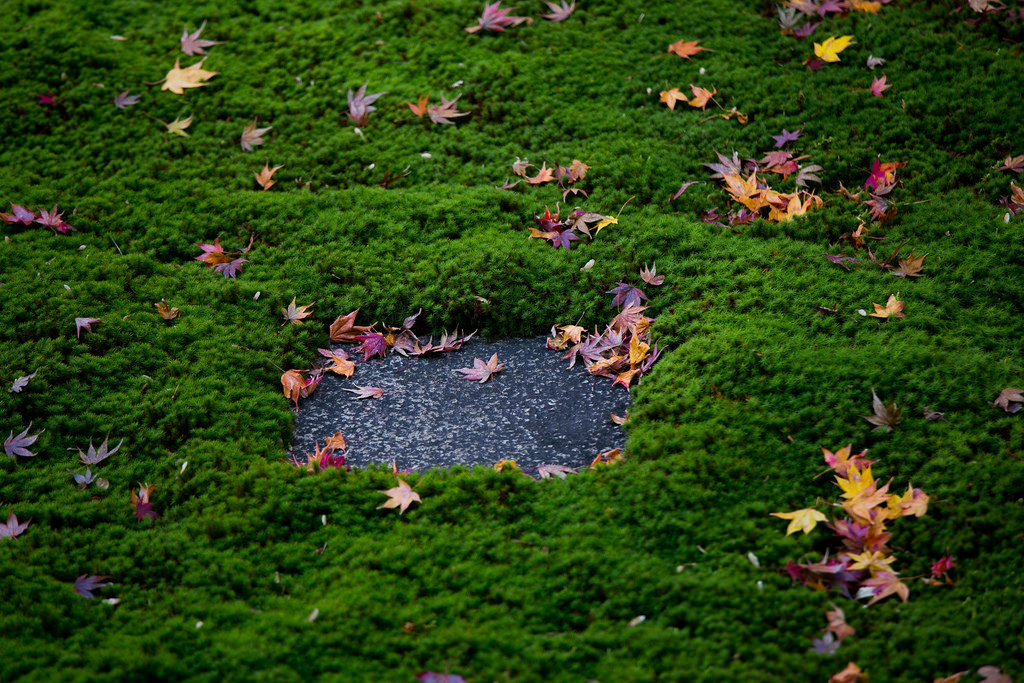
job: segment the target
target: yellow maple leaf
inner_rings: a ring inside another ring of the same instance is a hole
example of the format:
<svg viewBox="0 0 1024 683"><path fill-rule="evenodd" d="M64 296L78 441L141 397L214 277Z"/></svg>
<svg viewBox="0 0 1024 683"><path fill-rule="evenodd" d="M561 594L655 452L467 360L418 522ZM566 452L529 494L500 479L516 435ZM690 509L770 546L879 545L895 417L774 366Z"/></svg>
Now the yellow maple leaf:
<svg viewBox="0 0 1024 683"><path fill-rule="evenodd" d="M859 469L854 465L850 464L847 469L846 477L837 475L836 480L837 485L843 490L842 497L849 500L855 498L866 490L873 487L875 483L871 470L869 466Z"/></svg>
<svg viewBox="0 0 1024 683"><path fill-rule="evenodd" d="M169 90L173 93L181 95L185 88L193 88L205 86L208 80L219 73L207 71L202 68L205 57L197 63L185 68L180 67L180 58L176 60L174 67L167 74L160 90Z"/></svg>
<svg viewBox="0 0 1024 683"><path fill-rule="evenodd" d="M822 513L812 508L809 508L787 513L771 513L771 515L784 519L791 520L787 528L786 536L790 535L798 531L802 531L806 534L813 530L818 522L823 522L827 520L826 516Z"/></svg>
<svg viewBox="0 0 1024 683"><path fill-rule="evenodd" d="M192 115L182 121L180 117L169 123L165 123L168 132L172 134L188 138L189 134L183 131L190 126L192 122Z"/></svg>
<svg viewBox="0 0 1024 683"><path fill-rule="evenodd" d="M844 50L853 43L853 35L836 37L832 36L828 38L822 43L814 43L814 54L823 61L828 62L836 62L840 61L838 54Z"/></svg>
<svg viewBox="0 0 1024 683"><path fill-rule="evenodd" d="M688 101L686 96L677 88L672 88L669 90L660 92L660 102L666 104L670 110L674 110L676 102L681 101L685 102Z"/></svg>
<svg viewBox="0 0 1024 683"><path fill-rule="evenodd" d="M631 339L629 345L629 361L631 365L639 365L649 354L651 346L647 343L639 340L638 336L634 335Z"/></svg>
<svg viewBox="0 0 1024 683"><path fill-rule="evenodd" d="M596 234L600 233L600 230L609 225L618 225L618 220L614 217L605 217L596 224L594 228Z"/></svg>
<svg viewBox="0 0 1024 683"><path fill-rule="evenodd" d="M903 311L904 305L904 301L897 300L895 295L890 295L888 299L885 308L876 303L872 303L876 311L870 314L870 316L888 319L890 316L900 318L905 317Z"/></svg>
<svg viewBox="0 0 1024 683"><path fill-rule="evenodd" d="M873 0L848 0L848 3L851 8L856 11L875 14L878 13L881 8L881 3Z"/></svg>
<svg viewBox="0 0 1024 683"><path fill-rule="evenodd" d="M414 492L408 483L398 478L399 485L390 489L378 492L387 495L389 499L376 509L399 507L401 515L407 509L412 502L422 502L418 493Z"/></svg>

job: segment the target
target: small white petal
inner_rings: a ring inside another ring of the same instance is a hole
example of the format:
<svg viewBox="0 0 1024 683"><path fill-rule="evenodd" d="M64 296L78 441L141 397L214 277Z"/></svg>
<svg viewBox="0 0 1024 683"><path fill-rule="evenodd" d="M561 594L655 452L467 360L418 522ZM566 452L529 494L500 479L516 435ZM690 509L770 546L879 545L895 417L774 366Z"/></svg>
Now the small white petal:
<svg viewBox="0 0 1024 683"><path fill-rule="evenodd" d="M199 629L203 626L203 622L201 621L197 621L195 625L196 630L197 629Z"/></svg>
<svg viewBox="0 0 1024 683"><path fill-rule="evenodd" d="M752 552L748 552L747 557L748 561L756 568L760 568L759 561L756 555Z"/></svg>

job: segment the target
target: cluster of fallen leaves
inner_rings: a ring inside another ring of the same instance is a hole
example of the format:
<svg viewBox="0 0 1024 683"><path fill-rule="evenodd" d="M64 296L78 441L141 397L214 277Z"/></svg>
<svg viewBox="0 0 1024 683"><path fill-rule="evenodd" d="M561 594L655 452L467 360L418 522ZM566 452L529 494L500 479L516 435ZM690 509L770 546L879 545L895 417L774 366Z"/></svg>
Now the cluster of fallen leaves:
<svg viewBox="0 0 1024 683"><path fill-rule="evenodd" d="M1009 184L1010 192L1010 196L1002 196L999 203L1008 210L1003 219L1008 222L1011 215L1015 216L1022 210L1024 210L1024 188L1018 187L1012 180ZM1003 161L1001 166L998 166L996 170L1012 172L1018 174L1024 173L1024 155L1012 156L1008 155Z"/></svg>
<svg viewBox="0 0 1024 683"><path fill-rule="evenodd" d="M702 218L704 222L726 227L723 218L729 227L747 224L757 218L763 218L775 222L785 222L823 205L821 198L806 189L797 189L792 192L780 192L772 187L767 180L771 173L780 176L783 181L792 175L797 188L807 188L811 182L821 183L820 177L815 174L824 169L816 164L801 164L808 156L794 156L791 152L778 149L766 153L763 158L741 161L736 151L729 157L717 152L719 163L703 164L714 172L710 177L721 181L731 199L743 207L723 214L716 209L709 210ZM684 186L673 198L678 197L688 186Z"/></svg>
<svg viewBox="0 0 1024 683"><path fill-rule="evenodd" d="M363 353L363 363L375 356L386 357L388 349L407 357L417 357L459 350L476 332L466 335L443 333L436 344L432 335L426 342L411 331L422 310L406 318L398 328L382 324L382 331L376 330L377 322L367 325L356 325L356 318L359 308L337 318L329 327L329 339L333 342L354 344L353 353ZM320 355L327 360L312 368L303 370L293 369L284 371L281 380L285 397L294 401L297 408L299 398L306 398L314 392L327 371L349 378L355 373L356 363L346 351L332 347L319 349ZM308 310L313 304L296 306L294 298L290 305L281 311L286 323L299 324L312 313ZM480 361L486 371L486 377L480 367L469 369L466 378L485 382L491 374L500 370L496 357L486 364ZM348 391L356 394L356 399L379 398L385 393L378 387L360 387Z"/></svg>
<svg viewBox="0 0 1024 683"><path fill-rule="evenodd" d="M576 231L586 236L591 241L606 226L618 223L617 217L613 217L577 209L569 212L565 219L560 219L556 204L556 213L552 215L546 206L544 216L535 216L534 220L538 227L529 227L530 238L547 239L553 248L571 249L572 242L581 240Z"/></svg>
<svg viewBox="0 0 1024 683"><path fill-rule="evenodd" d="M841 489L842 502L831 505L842 510L842 515L836 515L830 523L825 514L814 508L771 514L789 521L787 535L801 531L806 534L811 532L819 522L827 522L841 544L831 559L828 552L820 561L809 563L788 562L787 571L793 580L819 590L834 588L850 599L870 598L867 604L871 605L891 595L897 595L905 602L909 597L909 589L892 566L897 559L889 546L891 534L887 527L888 522L907 516L922 517L927 511L929 498L924 492L909 485L904 494L888 493L891 481L879 486L870 468L875 462L866 459L866 450L853 456L849 445L834 452L822 449L826 465L834 472L836 485Z"/></svg>
<svg viewBox="0 0 1024 683"><path fill-rule="evenodd" d="M533 186L537 186L554 181L563 192L563 202L571 194L587 197L588 193L576 184L585 178L590 166L577 159L573 159L570 165L566 166L556 165L550 168L544 161L539 169L526 159L521 159L517 156L516 160L512 164L512 173L522 179L510 183L507 177L505 183L497 189L510 189L523 182ZM530 168L536 171L535 175L530 176Z"/></svg>
<svg viewBox="0 0 1024 683"><path fill-rule="evenodd" d="M242 268L244 264L250 262L242 257L250 252L255 238L255 234L251 234L249 243L246 247L234 252L225 252L223 247L219 243L219 235L212 244L204 243L196 243L203 253L193 259L204 263L209 267L213 268L215 272L221 273L226 278L235 278ZM162 310L161 315L168 319Z"/></svg>
<svg viewBox="0 0 1024 683"><path fill-rule="evenodd" d="M478 19L476 25L465 28L467 33L476 33L482 31L504 32L506 28L517 26L523 23L530 25L533 21L532 17L515 16L510 14L518 7L500 8L501 0L490 4L486 4L482 14ZM575 10L575 0L567 4L565 0L560 0L559 5L552 2L544 2L550 10L548 14L543 15L544 19L553 22L561 22L568 18Z"/></svg>
<svg viewBox="0 0 1024 683"><path fill-rule="evenodd" d="M56 204L50 210L38 209L38 214L20 205L12 204L10 213L0 212L0 217L6 224L20 224L26 226L37 224L51 229L56 233L67 234L75 229L63 219L63 212L58 212Z"/></svg>
<svg viewBox="0 0 1024 683"><path fill-rule="evenodd" d="M640 304L649 299L642 289L620 282L609 293L614 295L612 305L620 308L619 312L601 333L595 328L593 333L587 334L585 328L574 324L555 326L551 329L551 337L546 340L547 348L565 352L561 360L569 360L569 367L573 368L581 358L589 375L609 378L615 383L629 389L634 380L638 380L652 367L662 352L651 338L650 328L654 320L643 315L647 307ZM664 277L656 274L656 265L649 269L645 266L640 276L648 285L659 286L664 282Z"/></svg>

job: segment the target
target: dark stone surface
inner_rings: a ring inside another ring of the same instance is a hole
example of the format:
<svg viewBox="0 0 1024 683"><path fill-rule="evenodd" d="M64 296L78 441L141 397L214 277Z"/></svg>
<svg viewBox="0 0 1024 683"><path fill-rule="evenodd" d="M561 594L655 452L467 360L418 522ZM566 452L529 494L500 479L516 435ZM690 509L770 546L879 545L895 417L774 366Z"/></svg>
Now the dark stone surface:
<svg viewBox="0 0 1024 683"><path fill-rule="evenodd" d="M299 457L314 450L314 439L322 445L326 437L340 430L348 442L347 465L358 466L396 461L399 469L425 470L433 467L491 465L503 458L514 458L522 469L548 463L577 467L589 464L599 451L624 446L625 432L609 420L610 411L622 416L630 403L629 392L605 378L591 378L579 364L571 371L560 353L546 349L544 337L487 343L471 340L461 350L441 355L409 359L396 354L359 364L351 380L329 373L313 396L300 401L292 452ZM464 380L453 369L473 366L474 357L487 361L494 352L506 368L485 384ZM387 393L380 399L353 400L355 395L345 391L358 385L380 387Z"/></svg>

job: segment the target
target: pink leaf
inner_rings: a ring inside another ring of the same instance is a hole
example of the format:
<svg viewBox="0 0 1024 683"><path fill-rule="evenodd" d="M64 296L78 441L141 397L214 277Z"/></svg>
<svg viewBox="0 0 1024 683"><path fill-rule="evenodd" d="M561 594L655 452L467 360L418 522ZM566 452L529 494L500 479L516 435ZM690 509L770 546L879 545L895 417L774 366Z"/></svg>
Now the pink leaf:
<svg viewBox="0 0 1024 683"><path fill-rule="evenodd" d="M81 317L75 317L76 331L76 336L80 339L80 334L83 329L92 334L91 324L96 323L102 323L101 319L97 318Z"/></svg>
<svg viewBox="0 0 1024 683"><path fill-rule="evenodd" d="M32 436L28 435L32 423L30 421L30 425L22 432L15 437L12 429L9 436L4 443L4 448L7 455L11 457L19 456L28 457L34 457L36 454L29 451L27 447L33 444L42 433L42 431Z"/></svg>

